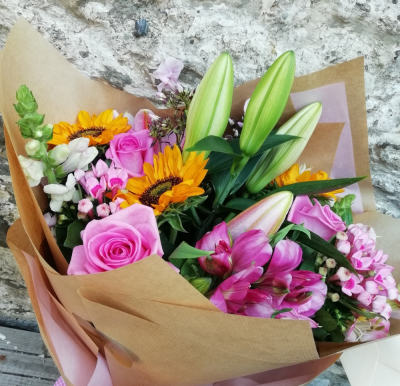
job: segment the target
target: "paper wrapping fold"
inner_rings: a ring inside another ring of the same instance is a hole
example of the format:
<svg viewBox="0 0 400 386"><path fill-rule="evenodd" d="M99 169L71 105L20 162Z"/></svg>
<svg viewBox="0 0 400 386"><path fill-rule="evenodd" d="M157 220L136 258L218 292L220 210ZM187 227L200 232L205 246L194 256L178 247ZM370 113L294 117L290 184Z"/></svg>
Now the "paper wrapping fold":
<svg viewBox="0 0 400 386"><path fill-rule="evenodd" d="M102 337L85 330L105 353L114 385L194 385L259 372L264 383L288 385L295 381L297 372L306 383L329 365L337 356L314 360L307 365L284 366L318 358L310 329L304 322L245 318L222 314L160 259L152 257L124 268L102 274L65 277L67 265L41 214L47 203L40 186L31 191L15 155L25 153L23 140L15 123L17 116L12 106L16 91L21 84L27 84L37 99L40 112L46 113L46 122L74 121L79 110L84 109L94 113L110 108L135 114L140 108L150 108L160 117L171 112L167 110L157 110L148 100L130 95L104 84L86 79L21 18L10 32L4 52L0 57L0 105L7 130L5 134L12 178L17 204L28 239L25 244L35 253L53 291L69 312L94 323L99 332L116 341L132 360L132 367L121 365L122 358L103 348ZM356 175L369 175L369 171L362 57L354 60L296 79L282 121L286 120L295 113L297 104L296 96L305 91L308 99L323 94L327 104L339 103L341 111L346 110L348 119L331 119L319 124L302 157L303 161L314 163L321 159L325 167L342 171L335 161L345 134L349 137ZM239 118L242 114L244 101L249 97L256 84L256 80L235 88L232 116ZM367 179L358 185L364 211L375 211L371 180ZM268 359L268 347L263 348L247 328L252 323L263 332L262 339L277 351ZM346 101L336 101L328 86L334 83L345 88ZM319 347L320 356L340 351L344 348L329 344ZM331 136L329 151L321 144L327 132ZM242 341L230 342L234 330ZM290 348L278 342L288 342L287 337L292 337ZM169 353L179 359L179 363L168 358ZM371 212L369 220L373 220L377 214ZM201 361L202 366L193 365L194 361ZM57 364L57 356L53 348L52 353ZM30 290L34 303L37 296ZM207 323L206 315L215 323ZM255 359L252 346L259 356ZM47 344L52 348L51 341L47 339ZM181 375L177 377L177 367Z"/></svg>

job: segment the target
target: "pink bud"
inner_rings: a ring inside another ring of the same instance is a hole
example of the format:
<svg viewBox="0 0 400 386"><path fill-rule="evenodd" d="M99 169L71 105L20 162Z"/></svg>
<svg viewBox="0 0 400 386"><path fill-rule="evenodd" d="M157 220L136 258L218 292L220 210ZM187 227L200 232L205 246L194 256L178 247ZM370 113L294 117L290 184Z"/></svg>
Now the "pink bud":
<svg viewBox="0 0 400 386"><path fill-rule="evenodd" d="M83 199L79 201L78 206L78 211L86 214L93 208L93 204L91 200L87 199Z"/></svg>
<svg viewBox="0 0 400 386"><path fill-rule="evenodd" d="M77 216L78 220L86 220L88 218L88 214L83 212L78 212Z"/></svg>
<svg viewBox="0 0 400 386"><path fill-rule="evenodd" d="M104 218L110 215L110 207L105 203L102 204L97 206L96 210L99 217Z"/></svg>
<svg viewBox="0 0 400 386"><path fill-rule="evenodd" d="M335 260L331 258L329 258L326 260L326 264L327 268L331 268L329 269L335 268L337 264Z"/></svg>
<svg viewBox="0 0 400 386"><path fill-rule="evenodd" d="M357 298L358 301L365 306L369 306L370 305L372 301L372 297L370 293L366 291L361 293L360 293Z"/></svg>
<svg viewBox="0 0 400 386"><path fill-rule="evenodd" d="M345 240L340 240L336 242L336 247L338 250L340 252L346 256L349 254L351 247L350 242Z"/></svg>
<svg viewBox="0 0 400 386"><path fill-rule="evenodd" d="M346 241L348 240L348 237L346 233L341 231L339 231L338 233L337 231L336 238L337 240L341 240Z"/></svg>
<svg viewBox="0 0 400 386"><path fill-rule="evenodd" d="M339 280L343 282L350 280L351 276L351 272L347 269L343 267L340 267L335 275L332 276L328 279L331 281Z"/></svg>

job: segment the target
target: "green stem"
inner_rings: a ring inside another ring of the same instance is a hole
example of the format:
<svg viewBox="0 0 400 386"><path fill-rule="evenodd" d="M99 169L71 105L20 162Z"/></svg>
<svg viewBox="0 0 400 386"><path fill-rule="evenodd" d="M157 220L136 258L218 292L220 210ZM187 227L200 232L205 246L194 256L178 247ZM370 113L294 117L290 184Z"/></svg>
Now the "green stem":
<svg viewBox="0 0 400 386"><path fill-rule="evenodd" d="M190 211L197 226L198 227L202 226L201 225L201 221L194 207L190 207Z"/></svg>
<svg viewBox="0 0 400 386"><path fill-rule="evenodd" d="M224 222L228 223L229 221L233 219L236 215L235 213L231 212L224 220Z"/></svg>
<svg viewBox="0 0 400 386"><path fill-rule="evenodd" d="M249 197L249 193L245 190L243 193L242 197L244 198L248 198Z"/></svg>
<svg viewBox="0 0 400 386"><path fill-rule="evenodd" d="M48 179L48 183L51 184L53 184L57 182L56 179L54 172L52 168L48 167L45 174Z"/></svg>
<svg viewBox="0 0 400 386"><path fill-rule="evenodd" d="M178 231L175 229L171 227L171 229L169 237L169 241L171 244L175 244L176 239L177 237Z"/></svg>

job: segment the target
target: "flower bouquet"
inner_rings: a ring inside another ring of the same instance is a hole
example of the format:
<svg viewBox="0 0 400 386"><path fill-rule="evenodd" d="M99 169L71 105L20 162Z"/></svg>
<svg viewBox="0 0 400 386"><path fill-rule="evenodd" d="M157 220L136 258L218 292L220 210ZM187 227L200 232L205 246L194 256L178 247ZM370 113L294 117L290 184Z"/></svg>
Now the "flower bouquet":
<svg viewBox="0 0 400 386"><path fill-rule="evenodd" d="M397 221L376 212L369 174L362 60L358 59L295 80L295 53L282 53L262 78L233 89L233 59L225 52L214 61L196 90L184 88L178 79L184 63L169 57L152 75L159 80L157 97L168 108L158 109L148 101L84 78L21 19L11 32L1 59L1 102L12 181L21 218L10 230L7 239L26 281L43 337L67 385L237 385L274 384L296 385L307 382L334 362L345 348L398 333L400 323L390 315L399 308L395 266L397 242L393 236Z"/></svg>

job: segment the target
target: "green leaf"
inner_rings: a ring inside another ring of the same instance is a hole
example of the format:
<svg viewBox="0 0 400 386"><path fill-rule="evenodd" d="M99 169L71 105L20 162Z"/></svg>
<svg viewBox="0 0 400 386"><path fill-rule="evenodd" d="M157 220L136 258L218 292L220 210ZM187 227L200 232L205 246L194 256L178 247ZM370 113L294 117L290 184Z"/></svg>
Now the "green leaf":
<svg viewBox="0 0 400 386"><path fill-rule="evenodd" d="M315 340L318 341L324 341L326 337L327 337L329 333L325 330L322 328L312 328L312 332Z"/></svg>
<svg viewBox="0 0 400 386"><path fill-rule="evenodd" d="M357 275L357 273L354 268L344 255L339 252L334 246L319 236L312 232L310 232L312 238L308 238L305 234L300 234L297 239L297 241L306 246L309 247L327 257L327 258L331 258L335 260L339 265L339 266L343 266L348 269L352 272ZM287 225L291 224L289 221L285 221L283 225Z"/></svg>
<svg viewBox="0 0 400 386"><path fill-rule="evenodd" d="M180 274L188 280L188 281L201 277L204 272L201 268L199 264L197 259L193 258L191 258L186 260L181 269Z"/></svg>
<svg viewBox="0 0 400 386"><path fill-rule="evenodd" d="M344 334L341 332L339 328L336 329L330 332L331 338L332 338L332 342L339 343L343 342L345 338Z"/></svg>
<svg viewBox="0 0 400 386"><path fill-rule="evenodd" d="M358 307L353 305L342 296L341 297L340 295L339 302L349 309L356 312L358 314L367 318L368 319L372 319L376 317L380 317L384 319L387 319L382 316L382 315L367 311L364 311L362 310Z"/></svg>
<svg viewBox="0 0 400 386"><path fill-rule="evenodd" d="M68 227L67 236L64 242L64 246L72 249L76 246L81 245L83 244L80 233L85 229L86 225L87 224L83 222L78 220L71 223Z"/></svg>
<svg viewBox="0 0 400 386"><path fill-rule="evenodd" d="M206 295L209 290L212 283L212 279L208 277L197 277L189 280L190 284L192 284L198 291L204 295Z"/></svg>
<svg viewBox="0 0 400 386"><path fill-rule="evenodd" d="M250 174L257 165L262 155L260 154L250 158L250 159L246 164L239 174L231 190L230 194L233 194L243 186L247 179Z"/></svg>
<svg viewBox="0 0 400 386"><path fill-rule="evenodd" d="M277 310L272 314L270 318L274 319L276 316L282 313L288 312L292 311L292 308L284 308L280 310Z"/></svg>
<svg viewBox="0 0 400 386"><path fill-rule="evenodd" d="M301 245L301 247L303 251L303 261L299 269L302 270L307 270L313 272L315 272L315 261L318 254L319 253L310 248L303 245Z"/></svg>
<svg viewBox="0 0 400 386"><path fill-rule="evenodd" d="M352 204L356 198L357 197L353 194L349 194L335 202L335 203L332 208L332 211L339 215L346 224L348 226L353 223L353 219L351 207Z"/></svg>
<svg viewBox="0 0 400 386"><path fill-rule="evenodd" d="M176 229L178 231L185 233L187 233L182 224L182 223L181 219L179 215L168 217L166 221L170 224L172 228Z"/></svg>
<svg viewBox="0 0 400 386"><path fill-rule="evenodd" d="M284 228L277 232L277 233L270 237L270 243L272 247L275 247L277 243L285 238L290 231L296 231L301 232L305 234L311 239L311 235L309 230L304 227L303 225L291 224ZM298 234L296 238L298 238Z"/></svg>
<svg viewBox="0 0 400 386"><path fill-rule="evenodd" d="M256 201L248 198L234 198L225 204L224 207L238 213L240 213L255 204L256 204Z"/></svg>
<svg viewBox="0 0 400 386"><path fill-rule="evenodd" d="M214 253L216 252L214 251L205 251L192 247L188 244L186 242L182 242L175 250L170 256L170 259L185 259L198 258L204 256L209 256Z"/></svg>
<svg viewBox="0 0 400 386"><path fill-rule="evenodd" d="M315 313L314 319L318 322L319 326L320 324L326 331L330 332L334 330L338 327L337 323L327 311L323 309L321 309Z"/></svg>
<svg viewBox="0 0 400 386"><path fill-rule="evenodd" d="M194 146L186 150L189 152L195 151L199 152L206 151L211 151L219 153L227 154L235 157L242 158L240 155L235 153L230 145L228 141L220 137L210 135L198 141Z"/></svg>
<svg viewBox="0 0 400 386"><path fill-rule="evenodd" d="M208 163L207 164L208 174L213 174L221 171L226 169L230 169L232 165L233 161L231 156L227 154L214 152L210 154ZM264 142L256 154L249 159L259 156L266 151L271 149L284 143L298 138L300 137L289 135L274 135L270 134ZM240 155L241 153L239 145L239 137L228 142L234 153Z"/></svg>
<svg viewBox="0 0 400 386"><path fill-rule="evenodd" d="M366 176L361 177L349 178L327 180L302 182L284 186L273 190L266 193L262 198L269 196L276 193L280 191L288 191L292 192L295 196L302 195L307 195L320 194L330 192L334 190L340 189L356 183L366 178Z"/></svg>

